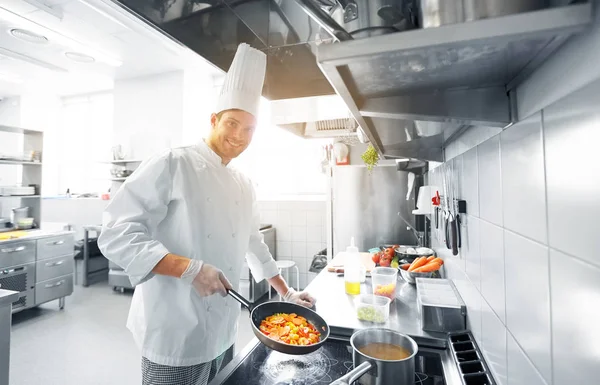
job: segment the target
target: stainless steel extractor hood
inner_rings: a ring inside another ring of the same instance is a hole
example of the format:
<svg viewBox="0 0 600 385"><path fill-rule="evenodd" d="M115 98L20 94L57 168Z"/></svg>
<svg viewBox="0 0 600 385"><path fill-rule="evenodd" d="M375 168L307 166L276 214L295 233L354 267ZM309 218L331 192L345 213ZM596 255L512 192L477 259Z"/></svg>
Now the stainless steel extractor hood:
<svg viewBox="0 0 600 385"><path fill-rule="evenodd" d="M238 44L244 41L268 54L266 79L263 94L270 101L338 94L357 124L384 158L413 158L443 162L443 145L472 125L507 127L520 119L513 91L569 38L592 24L594 9L591 3L578 1L574 4L505 16L422 29L415 13L415 0L113 0L224 70L228 69ZM304 120L282 124L303 123L301 135L305 136L311 122L330 119ZM360 13L365 7L369 8L365 19Z"/></svg>

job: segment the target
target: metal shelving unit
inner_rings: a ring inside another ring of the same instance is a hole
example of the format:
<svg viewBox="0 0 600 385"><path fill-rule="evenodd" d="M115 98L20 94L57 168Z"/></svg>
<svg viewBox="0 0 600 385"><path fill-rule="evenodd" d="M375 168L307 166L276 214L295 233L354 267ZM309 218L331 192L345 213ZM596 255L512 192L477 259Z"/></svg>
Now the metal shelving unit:
<svg viewBox="0 0 600 385"><path fill-rule="evenodd" d="M0 196L0 205L4 202L9 202L19 200L20 203L14 207L25 206L29 207L29 216L34 218L34 223L39 226L42 220L41 215L42 189L42 172L43 158L41 162L34 161L0 160L0 166L5 167L11 167L20 166L20 172L15 183L24 186L36 186L35 195L15 196ZM15 152L20 152L27 153L31 151L42 152L43 148L43 132L24 128L4 125L0 125L0 131L17 135L21 135L20 146ZM4 216L8 214L7 210L13 207L0 207L0 216Z"/></svg>
<svg viewBox="0 0 600 385"><path fill-rule="evenodd" d="M568 39L588 27L594 18L593 4L583 3L483 20L401 32L319 46L317 58L320 67L374 146L384 158L411 157L442 162L442 147L451 136L455 136L465 127L476 125L506 127L519 120L513 91Z"/></svg>
<svg viewBox="0 0 600 385"><path fill-rule="evenodd" d="M0 158L0 164L14 165L33 166L40 166L43 164L40 162L23 161L9 160L1 160ZM1 132L1 128L0 130Z"/></svg>

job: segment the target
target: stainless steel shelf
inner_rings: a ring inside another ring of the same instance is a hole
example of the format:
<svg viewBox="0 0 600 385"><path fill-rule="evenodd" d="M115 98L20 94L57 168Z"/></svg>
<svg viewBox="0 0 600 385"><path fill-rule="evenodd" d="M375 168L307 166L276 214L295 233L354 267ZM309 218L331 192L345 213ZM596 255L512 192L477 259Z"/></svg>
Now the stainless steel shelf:
<svg viewBox="0 0 600 385"><path fill-rule="evenodd" d="M423 144L409 143L426 139L435 142L444 143L443 131L469 125L483 125L505 127L515 122L518 116L511 91L532 73L565 41L591 24L593 17L593 4L584 3L484 20L409 31L319 46L317 59L322 70L377 150L386 157L422 155ZM422 133L418 126L402 130L403 121L436 122L427 133ZM439 151L427 148L427 160L442 160L441 145Z"/></svg>
<svg viewBox="0 0 600 385"><path fill-rule="evenodd" d="M20 127L11 126L5 125L0 124L0 132L5 132L21 134L30 135L42 135L43 133L42 131L27 129Z"/></svg>
<svg viewBox="0 0 600 385"><path fill-rule="evenodd" d="M12 195L8 196L0 196L0 199L34 199L41 198L41 195Z"/></svg>
<svg viewBox="0 0 600 385"><path fill-rule="evenodd" d="M41 166L42 164L42 162L21 161L6 160L0 160L0 164L17 165L22 165Z"/></svg>
<svg viewBox="0 0 600 385"><path fill-rule="evenodd" d="M117 160L107 161L103 161L100 163L115 164L123 164L136 163L140 163L144 160L136 159L126 159L124 160Z"/></svg>

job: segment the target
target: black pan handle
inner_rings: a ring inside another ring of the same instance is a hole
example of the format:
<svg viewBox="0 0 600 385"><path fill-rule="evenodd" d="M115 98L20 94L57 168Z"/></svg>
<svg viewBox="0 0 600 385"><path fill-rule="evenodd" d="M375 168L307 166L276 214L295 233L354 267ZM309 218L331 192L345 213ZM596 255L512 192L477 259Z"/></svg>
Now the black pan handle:
<svg viewBox="0 0 600 385"><path fill-rule="evenodd" d="M450 234L450 221L448 216L445 220L445 241L447 249L451 249Z"/></svg>
<svg viewBox="0 0 600 385"><path fill-rule="evenodd" d="M457 229L458 243L458 247L459 249L462 248L462 244L461 227L461 223L460 216L458 215L456 216L457 224Z"/></svg>
<svg viewBox="0 0 600 385"><path fill-rule="evenodd" d="M250 311L248 312L252 312L254 305L238 293L232 289L227 289L227 293L245 307Z"/></svg>
<svg viewBox="0 0 600 385"><path fill-rule="evenodd" d="M457 237L458 239L457 232L457 228L458 224L456 219L455 219L450 222L451 234L452 255L458 255L458 248Z"/></svg>

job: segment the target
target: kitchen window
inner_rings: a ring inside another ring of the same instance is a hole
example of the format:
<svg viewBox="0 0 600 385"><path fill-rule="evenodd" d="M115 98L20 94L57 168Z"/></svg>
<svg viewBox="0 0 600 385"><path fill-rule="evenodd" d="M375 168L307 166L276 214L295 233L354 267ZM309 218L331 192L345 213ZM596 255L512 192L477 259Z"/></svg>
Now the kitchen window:
<svg viewBox="0 0 600 385"><path fill-rule="evenodd" d="M112 144L113 126L113 93L99 93L95 94L63 98L62 114L60 122L51 144L52 148L49 154L50 159L45 159L48 171L52 175L48 175L45 179L45 195L64 194L68 188L71 193L97 193L107 191L110 186L108 166L98 162L110 159L110 152Z"/></svg>
<svg viewBox="0 0 600 385"><path fill-rule="evenodd" d="M268 102L263 99L261 105L259 122L252 143L246 151L234 161L235 166L252 179L257 193L257 199L271 199L284 198L288 196L303 196L326 195L326 176L322 172L321 162L322 147L333 142L332 139L306 139L299 137L271 124L268 118L270 116Z"/></svg>

